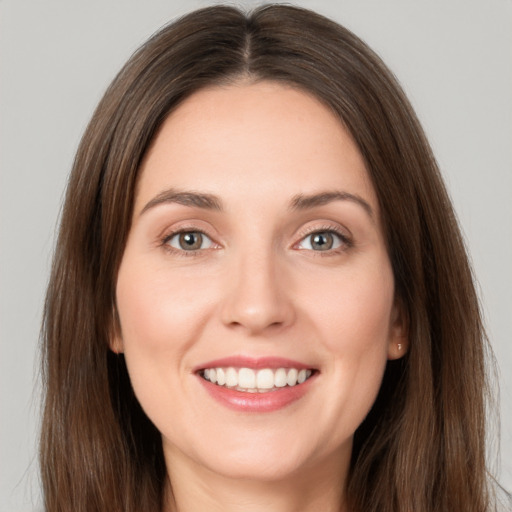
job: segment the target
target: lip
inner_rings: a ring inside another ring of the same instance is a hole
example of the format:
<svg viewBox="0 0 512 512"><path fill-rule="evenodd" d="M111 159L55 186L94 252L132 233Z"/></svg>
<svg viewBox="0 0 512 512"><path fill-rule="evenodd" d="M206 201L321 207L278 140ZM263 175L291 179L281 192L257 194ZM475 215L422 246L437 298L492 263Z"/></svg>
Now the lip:
<svg viewBox="0 0 512 512"><path fill-rule="evenodd" d="M256 413L273 412L285 408L300 399L308 392L311 387L311 383L318 377L318 373L314 373L311 377L301 384L290 387L279 388L273 391L262 393L251 393L239 391L214 384L197 374L196 376L209 395L222 405L239 412Z"/></svg>
<svg viewBox="0 0 512 512"><path fill-rule="evenodd" d="M313 382L318 377L319 371L311 366L298 361L279 357L265 357L233 356L209 361L194 368L194 373L200 383L212 398L225 407L239 412L256 413L261 413L277 411L288 406L302 398L310 389ZM262 393L252 393L244 392L211 383L200 375L201 371L207 368L218 368L226 367L260 369L265 368L275 369L282 368L311 369L315 370L312 376L301 384L279 388L273 391Z"/></svg>
<svg viewBox="0 0 512 512"><path fill-rule="evenodd" d="M314 369L312 366L290 359L278 357L262 357L240 356L233 356L209 361L197 366L193 370L194 373L209 368L228 367L257 369L268 368L272 369L285 368L310 369Z"/></svg>

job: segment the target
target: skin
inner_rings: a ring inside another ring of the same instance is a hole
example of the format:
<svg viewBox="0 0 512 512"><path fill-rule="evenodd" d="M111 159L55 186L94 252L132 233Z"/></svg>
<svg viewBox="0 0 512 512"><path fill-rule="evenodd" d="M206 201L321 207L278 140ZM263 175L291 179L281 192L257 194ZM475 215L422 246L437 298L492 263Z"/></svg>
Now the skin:
<svg viewBox="0 0 512 512"><path fill-rule="evenodd" d="M201 90L182 103L164 122L142 165L129 237L118 275L116 296L121 330L112 343L112 350L124 352L132 384L143 409L161 432L171 488L166 505L168 511L338 511L343 509L343 484L346 480L354 433L375 400L387 360L402 356L407 346L394 297L394 280L380 223L378 203L362 157L349 134L331 112L311 95L291 87L267 82L244 83ZM234 411L212 399L193 370L203 363L232 355L290 357L319 371L304 397L280 410L261 413ZM222 210L154 200L169 189L214 194L222 204ZM335 191L350 194L357 199L338 199L299 209L289 207L295 197ZM202 248L194 252L184 250L172 233L180 230L205 232ZM314 231L338 231L333 249L322 251L313 249L310 233Z"/></svg>

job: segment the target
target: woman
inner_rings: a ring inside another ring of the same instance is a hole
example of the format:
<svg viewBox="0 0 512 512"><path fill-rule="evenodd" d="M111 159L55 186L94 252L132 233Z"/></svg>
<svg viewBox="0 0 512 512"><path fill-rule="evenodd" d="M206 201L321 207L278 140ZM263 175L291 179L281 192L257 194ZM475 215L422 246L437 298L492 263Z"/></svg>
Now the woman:
<svg viewBox="0 0 512 512"><path fill-rule="evenodd" d="M42 477L47 510L212 510L492 511L492 492L487 483L484 439L486 378L483 358L486 344L471 273L451 205L425 137L399 85L374 53L346 29L309 11L283 6L263 7L246 16L233 8L218 6L194 12L156 34L129 61L104 95L82 140L69 184L47 299L44 325L46 396L41 448Z"/></svg>

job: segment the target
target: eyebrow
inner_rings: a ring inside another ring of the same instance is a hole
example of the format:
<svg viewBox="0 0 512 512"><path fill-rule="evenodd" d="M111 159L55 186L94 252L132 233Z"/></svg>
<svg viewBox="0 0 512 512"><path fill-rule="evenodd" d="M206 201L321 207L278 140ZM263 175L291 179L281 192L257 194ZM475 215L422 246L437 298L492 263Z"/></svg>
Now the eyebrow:
<svg viewBox="0 0 512 512"><path fill-rule="evenodd" d="M162 192L148 202L141 211L140 215L153 208L158 205L174 203L180 204L186 206L195 207L209 210L222 211L223 209L221 200L217 196L210 194L191 191L182 191L175 189L169 189Z"/></svg>
<svg viewBox="0 0 512 512"><path fill-rule="evenodd" d="M335 201L350 201L362 207L373 221L374 219L374 211L368 202L359 196L357 195L342 191L327 191L309 195L304 195L300 194L294 197L291 202L291 208L294 210L305 210L325 205Z"/></svg>
<svg viewBox="0 0 512 512"><path fill-rule="evenodd" d="M153 208L159 205L176 203L177 204L209 210L220 211L224 210L221 199L217 196L212 194L193 191L183 191L172 188L160 193L148 202L141 211L140 215ZM374 219L374 213L372 208L369 203L357 195L342 191L327 191L309 195L300 194L293 197L290 203L290 210L306 210L325 205L335 201L350 201L362 207L373 221Z"/></svg>

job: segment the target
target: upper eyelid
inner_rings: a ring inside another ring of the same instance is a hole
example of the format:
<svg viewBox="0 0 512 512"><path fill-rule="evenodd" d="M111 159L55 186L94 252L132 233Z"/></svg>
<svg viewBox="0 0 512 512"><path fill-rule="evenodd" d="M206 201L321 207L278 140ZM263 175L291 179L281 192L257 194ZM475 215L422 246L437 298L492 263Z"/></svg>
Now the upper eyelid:
<svg viewBox="0 0 512 512"><path fill-rule="evenodd" d="M315 233L326 232L332 232L345 239L353 239L352 233L348 229L341 226L337 223L331 223L324 221L324 223L320 225L312 225L308 227L298 230L297 235L299 241L308 236Z"/></svg>
<svg viewBox="0 0 512 512"><path fill-rule="evenodd" d="M157 239L161 240L168 239L177 234L187 232L198 232L208 237L214 241L219 237L217 233L209 223L205 223L203 220L191 219L189 220L181 220L166 226L163 230L162 228L157 235Z"/></svg>
<svg viewBox="0 0 512 512"><path fill-rule="evenodd" d="M206 232L206 231L199 228L181 228L174 230L169 230L166 235L165 233L161 236L162 240L167 241L180 234L185 233L199 233L209 238L213 241L213 237Z"/></svg>

